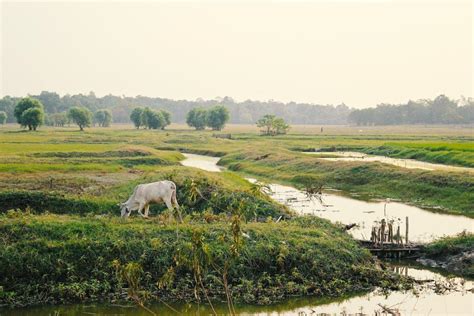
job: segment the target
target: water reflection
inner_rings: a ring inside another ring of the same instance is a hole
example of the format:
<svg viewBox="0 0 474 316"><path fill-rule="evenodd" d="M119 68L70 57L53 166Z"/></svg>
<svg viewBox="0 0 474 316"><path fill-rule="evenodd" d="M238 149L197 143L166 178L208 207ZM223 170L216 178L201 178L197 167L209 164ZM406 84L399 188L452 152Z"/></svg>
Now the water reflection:
<svg viewBox="0 0 474 316"><path fill-rule="evenodd" d="M474 231L474 219L466 217L432 212L416 207L397 202L381 201L364 201L352 199L344 196L325 192L322 196L322 203L317 199L309 199L304 192L292 187L275 184L271 184L271 197L278 202L285 204L299 214L312 214L332 221L347 224L355 223L359 225L349 231L356 238L370 240L371 228L374 222L383 219L394 220L395 228L399 223L403 237L405 233L405 218L409 216L409 241L426 242L443 236L454 235L463 231ZM256 179L249 179L250 182Z"/></svg>
<svg viewBox="0 0 474 316"><path fill-rule="evenodd" d="M448 278L436 272L410 265L394 265L388 267L396 272L413 277L418 280L423 281L412 291L397 291L385 294L378 289L369 293L357 294L337 299L324 299L308 297L289 299L278 304L267 306L243 305L237 305L236 308L239 315L366 315L388 315L388 310L404 315L473 315L473 292L474 282L464 280L460 278ZM57 315L149 315L146 311L134 306L102 304L89 305L52 306L12 310L0 310L0 315L10 316ZM211 311L206 304L171 303L172 307L179 311L179 315L210 315ZM149 307L158 315L175 315L177 314L163 304L157 303ZM216 303L215 308L219 314L228 314L227 304Z"/></svg>
<svg viewBox="0 0 474 316"><path fill-rule="evenodd" d="M322 156L327 155L336 156L338 157L317 157L320 159L331 161L347 161L370 162L381 162L387 164L393 165L404 168L413 169L434 170L438 170L462 172L474 172L474 168L453 166L442 164L438 164L425 162L417 160L409 159L393 158L382 156L368 155L363 153L355 152L304 152L305 154L309 154L317 156Z"/></svg>

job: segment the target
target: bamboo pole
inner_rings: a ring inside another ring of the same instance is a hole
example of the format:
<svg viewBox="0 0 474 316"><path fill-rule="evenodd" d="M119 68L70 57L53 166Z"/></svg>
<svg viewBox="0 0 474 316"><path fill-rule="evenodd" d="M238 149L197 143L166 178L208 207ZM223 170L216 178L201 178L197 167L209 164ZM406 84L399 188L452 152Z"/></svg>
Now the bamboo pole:
<svg viewBox="0 0 474 316"><path fill-rule="evenodd" d="M406 220L406 225L405 240L405 244L408 245L409 239L408 240L409 230L409 219L407 215Z"/></svg>

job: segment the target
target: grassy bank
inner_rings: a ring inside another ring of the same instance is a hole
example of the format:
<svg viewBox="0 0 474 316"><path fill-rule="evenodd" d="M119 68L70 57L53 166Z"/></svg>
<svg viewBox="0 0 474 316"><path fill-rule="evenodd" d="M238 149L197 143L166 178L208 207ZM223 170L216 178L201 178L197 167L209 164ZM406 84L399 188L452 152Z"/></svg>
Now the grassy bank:
<svg viewBox="0 0 474 316"><path fill-rule="evenodd" d="M31 183L27 182L21 190L8 190L0 191L0 212L5 212L12 209L28 209L35 213L44 213L85 215L89 214L96 215L106 214L119 215L119 209L117 204L127 200L136 185L140 183L147 183L166 179L174 181L178 188L177 198L184 214L202 213L215 214L223 213L230 214L237 208L241 209L245 219L249 220L261 217L276 217L289 213L286 208L273 202L266 195L260 194L258 188L230 172L215 174L204 172L191 168L169 166L171 167L162 167L154 171L144 171L133 178L129 178L124 182L111 183L107 186L98 186L93 182L82 181L81 178L75 179L73 174L68 178L70 187L54 184L51 189L49 180L39 183L34 190L30 187ZM151 214L159 214L165 210L165 205L151 205ZM93 188L85 192L78 183Z"/></svg>
<svg viewBox="0 0 474 316"><path fill-rule="evenodd" d="M424 248L424 258L429 260L425 262L429 264L434 264L454 273L474 279L474 233L462 233L456 236L442 238L436 241L431 243Z"/></svg>
<svg viewBox="0 0 474 316"><path fill-rule="evenodd" d="M399 199L419 206L441 208L443 212L458 214L474 217L474 178L460 173L452 173L437 171L426 171L414 169L405 169L379 163L339 162L329 162L305 155L283 150L278 152L258 150L260 151L247 151L228 155L222 158L220 162L231 170L250 174L264 179L281 181L302 187L309 179L316 183L348 192L357 192L366 197L378 197Z"/></svg>
<svg viewBox="0 0 474 316"><path fill-rule="evenodd" d="M114 217L79 217L68 215L31 215L19 212L10 212L0 216L0 239L5 246L0 248L0 305L14 306L100 301L119 301L127 298L127 289L134 286L140 294L152 300L203 300L206 292L212 299L225 300L223 270L227 265L226 280L235 301L266 304L294 295L338 296L348 292L366 290L375 285L398 287L399 283L396 276L386 274L376 269L369 253L361 248L342 230L324 220L316 218L299 218L288 222L276 223L250 223L239 226L239 233L235 235L235 225L230 225L226 217L222 217L211 224L206 223L205 217L187 217L186 223L178 226L164 224L157 219L147 221L139 219L122 221ZM123 277L123 271L133 274L133 279ZM196 283L196 279L202 280L203 287ZM195 269L199 265L199 276Z"/></svg>

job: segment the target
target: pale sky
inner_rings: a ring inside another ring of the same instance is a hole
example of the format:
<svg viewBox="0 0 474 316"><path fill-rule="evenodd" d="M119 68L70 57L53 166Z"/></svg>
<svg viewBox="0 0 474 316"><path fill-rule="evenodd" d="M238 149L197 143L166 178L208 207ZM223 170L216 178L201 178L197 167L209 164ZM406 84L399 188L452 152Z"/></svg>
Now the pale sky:
<svg viewBox="0 0 474 316"><path fill-rule="evenodd" d="M284 1L258 0L254 1L123 1L28 2L2 1L0 50L1 58L0 95L22 96L47 90L67 94L95 92L99 96L109 94L133 96L140 95L178 99L212 98L230 96L239 101L249 99L306 102L322 104L338 104L342 102L355 107L373 106L380 102L400 103L409 99L432 98L442 93L454 98L473 96L473 15L472 0L342 0Z"/></svg>

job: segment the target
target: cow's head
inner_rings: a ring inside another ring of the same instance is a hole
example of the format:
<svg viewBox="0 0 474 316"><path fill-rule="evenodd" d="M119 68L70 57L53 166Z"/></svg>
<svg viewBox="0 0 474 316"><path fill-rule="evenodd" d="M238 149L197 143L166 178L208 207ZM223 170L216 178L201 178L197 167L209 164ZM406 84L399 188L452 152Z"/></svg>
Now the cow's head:
<svg viewBox="0 0 474 316"><path fill-rule="evenodd" d="M129 208L127 203L125 202L126 203L122 203L120 204L121 210L121 217L128 217L130 214L131 210Z"/></svg>

